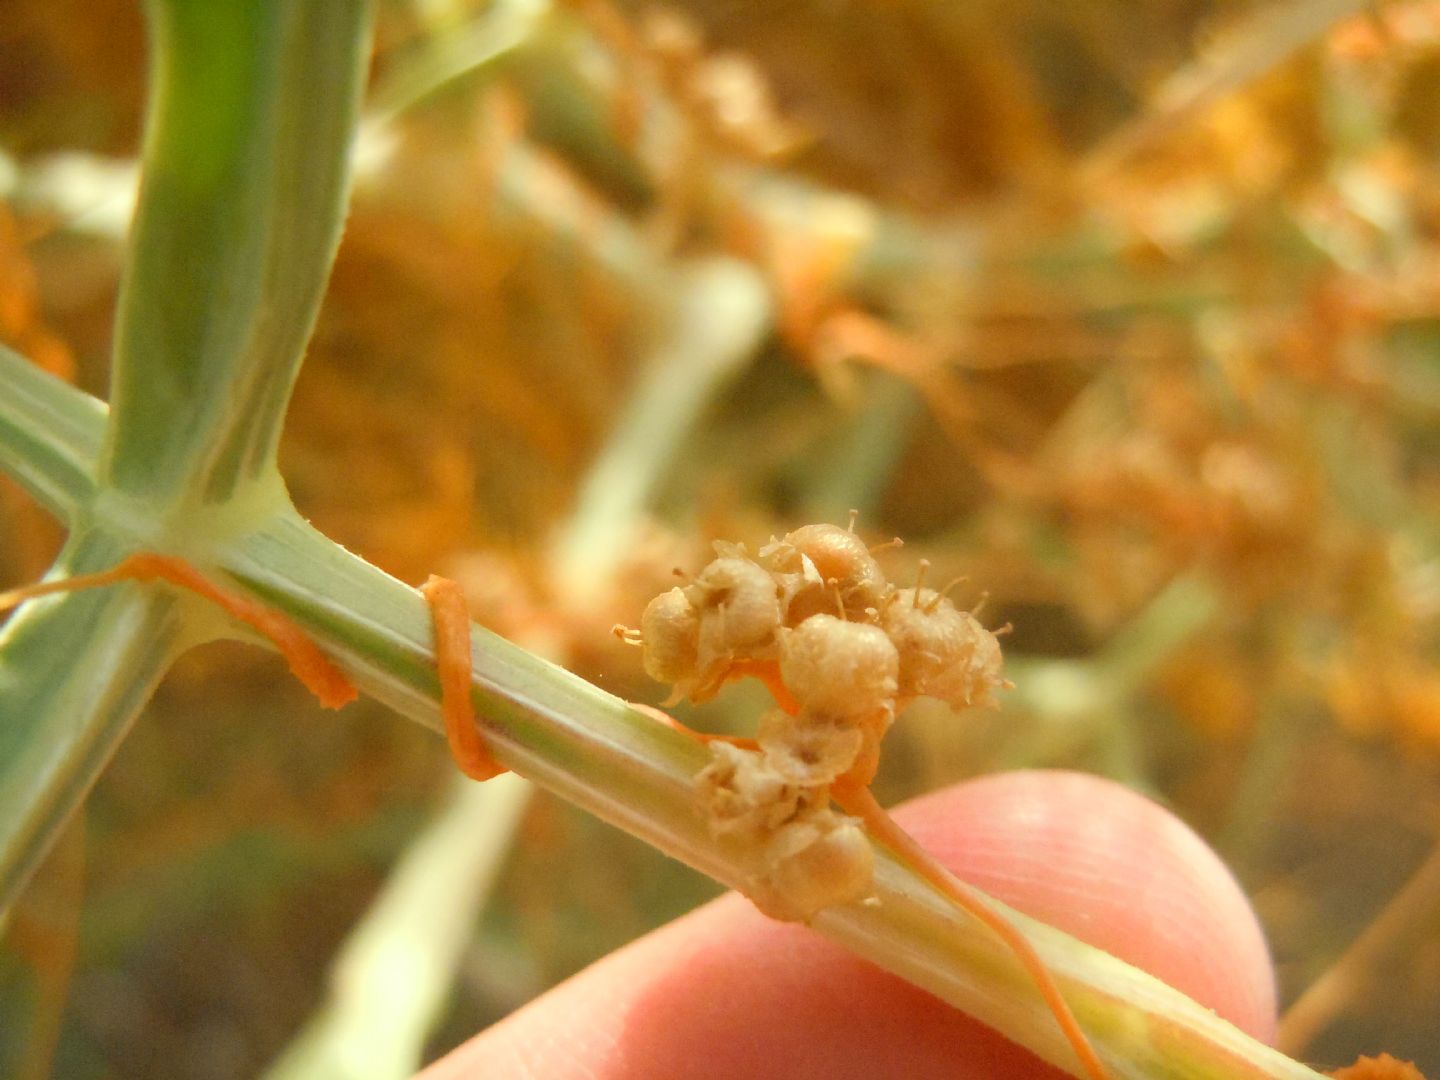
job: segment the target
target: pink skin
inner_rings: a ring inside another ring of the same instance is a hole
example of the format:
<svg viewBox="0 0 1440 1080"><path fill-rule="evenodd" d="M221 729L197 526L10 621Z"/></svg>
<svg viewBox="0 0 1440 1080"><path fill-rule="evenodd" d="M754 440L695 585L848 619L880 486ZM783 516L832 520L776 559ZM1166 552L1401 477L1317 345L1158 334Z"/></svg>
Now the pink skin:
<svg viewBox="0 0 1440 1080"><path fill-rule="evenodd" d="M738 897L726 896L602 960L473 1039L423 1073L423 1080L732 1080L790 1080L903 1077L907 1080L1050 1080L1062 1075L935 998L853 957L802 927L769 921ZM1228 872L1203 842L1160 806L1111 782L1072 773L1019 772L984 778L913 801L896 818L963 880L1156 974L1261 1039L1273 1037L1276 1005L1272 967L1255 916Z"/></svg>

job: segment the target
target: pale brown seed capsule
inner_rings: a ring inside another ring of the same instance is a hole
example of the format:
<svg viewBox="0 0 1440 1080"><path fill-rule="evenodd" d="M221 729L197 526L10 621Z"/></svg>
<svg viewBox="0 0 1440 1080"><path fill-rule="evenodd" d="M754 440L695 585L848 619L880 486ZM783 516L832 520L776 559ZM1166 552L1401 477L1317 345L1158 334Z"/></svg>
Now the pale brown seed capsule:
<svg viewBox="0 0 1440 1080"><path fill-rule="evenodd" d="M716 835L730 837L749 845L754 862L744 890L764 913L785 920L808 919L822 908L863 898L870 888L873 871L873 851L855 820L838 814L829 806L828 788L798 785L777 768L768 754L718 742L711 745L711 763L697 776L697 792Z"/></svg>
<svg viewBox="0 0 1440 1080"><path fill-rule="evenodd" d="M882 629L872 625L846 622L832 615L816 614L782 635L780 662L782 679L804 711L830 718L860 717L878 711L891 711L896 693L899 661L896 649Z"/></svg>
<svg viewBox="0 0 1440 1080"><path fill-rule="evenodd" d="M970 704L978 706L994 706L999 703L994 695L996 690L1013 688L1013 684L1004 678L1002 671L1003 661L1001 646L994 632L982 629L969 663L971 691Z"/></svg>
<svg viewBox="0 0 1440 1080"><path fill-rule="evenodd" d="M943 701L955 707L993 704L993 691L1004 685L999 642L970 614L957 610L950 601L931 589L900 589L881 612L880 625L894 643L899 659L898 693L903 698L926 695Z"/></svg>
<svg viewBox="0 0 1440 1080"><path fill-rule="evenodd" d="M769 573L748 559L726 556L712 560L682 592L699 614L699 631L694 677L676 683L676 693L697 702L708 700L719 691L736 661L773 659L777 648L776 634L782 622L777 586Z"/></svg>
<svg viewBox="0 0 1440 1080"><path fill-rule="evenodd" d="M806 715L794 717L777 710L766 714L761 720L757 733L757 741L766 758L779 772L794 779L796 783L811 785L829 785L850 769L861 751L865 734L853 722Z"/></svg>
<svg viewBox="0 0 1440 1080"><path fill-rule="evenodd" d="M882 571L862 540L851 531L829 524L803 526L761 549L761 557L784 581L786 596L786 625L794 627L813 614L824 612L853 618L879 603L889 588Z"/></svg>
<svg viewBox="0 0 1440 1080"><path fill-rule="evenodd" d="M701 614L702 648L718 653L733 653L748 650L772 641L781 621L777 586L768 571L748 560L734 557L720 557L708 564L684 591L687 598ZM702 667L706 658L701 656Z"/></svg>
<svg viewBox="0 0 1440 1080"><path fill-rule="evenodd" d="M766 853L771 869L754 901L770 917L791 920L807 920L824 908L864 899L872 887L874 864L873 849L857 822L824 808L786 825L771 842Z"/></svg>
<svg viewBox="0 0 1440 1080"><path fill-rule="evenodd" d="M699 614L680 587L676 587L654 598L645 608L641 621L642 660L645 671L655 680L666 683L679 683L695 676L699 633Z"/></svg>
<svg viewBox="0 0 1440 1080"><path fill-rule="evenodd" d="M743 749L718 740L710 745L711 763L696 776L697 794L708 815L712 829L718 834L739 834L766 841L782 826L811 804L823 800L814 789L807 789L779 770L760 752Z"/></svg>

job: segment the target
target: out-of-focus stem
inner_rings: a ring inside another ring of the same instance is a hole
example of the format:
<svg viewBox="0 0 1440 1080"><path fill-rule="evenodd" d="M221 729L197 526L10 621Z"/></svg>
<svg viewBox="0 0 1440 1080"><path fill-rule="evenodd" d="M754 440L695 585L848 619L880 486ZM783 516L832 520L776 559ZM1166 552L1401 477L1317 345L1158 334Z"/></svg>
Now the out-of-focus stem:
<svg viewBox="0 0 1440 1080"><path fill-rule="evenodd" d="M358 929L348 938L332 970L328 1001L267 1075L267 1080L402 1080L419 1068L425 1039L447 995L460 956L472 936L476 911L493 886L528 798L530 785L512 773L482 784L458 780L445 807L405 852Z"/></svg>
<svg viewBox="0 0 1440 1080"><path fill-rule="evenodd" d="M1423 933L1428 933L1440 916L1440 844L1437 844L1421 866L1404 887L1334 964L1308 988L1283 1016L1277 1035L1277 1044L1288 1053L1300 1053L1360 994L1370 985L1375 973L1388 956Z"/></svg>
<svg viewBox="0 0 1440 1080"><path fill-rule="evenodd" d="M1165 587L1151 602L1113 636L1100 653L1088 660L1031 660L1007 657L1007 671L1016 684L1011 701L1046 720L1030 737L1018 740L1005 751L1004 764L1026 764L1074 757L1078 745L1100 737L1105 740L1106 759L1114 775L1137 787L1145 780L1137 771L1133 732L1127 714L1128 704L1164 663L1212 618L1218 603L1213 589L1196 576L1181 576Z"/></svg>
<svg viewBox="0 0 1440 1080"><path fill-rule="evenodd" d="M1243 27L1232 26L1225 37L1228 47L1208 50L1202 57L1173 73L1159 89L1150 108L1102 142L1081 166L1081 178L1090 183L1099 183L1136 154L1172 136L1204 111L1276 67L1295 52L1324 35L1338 21L1367 7L1365 0L1293 0L1256 9Z"/></svg>
<svg viewBox="0 0 1440 1080"><path fill-rule="evenodd" d="M752 355L769 323L770 306L759 275L739 261L717 258L691 264L678 275L673 313L653 354L604 448L587 473L571 520L554 551L552 563L556 593L579 605L604 593L659 480L719 387Z"/></svg>

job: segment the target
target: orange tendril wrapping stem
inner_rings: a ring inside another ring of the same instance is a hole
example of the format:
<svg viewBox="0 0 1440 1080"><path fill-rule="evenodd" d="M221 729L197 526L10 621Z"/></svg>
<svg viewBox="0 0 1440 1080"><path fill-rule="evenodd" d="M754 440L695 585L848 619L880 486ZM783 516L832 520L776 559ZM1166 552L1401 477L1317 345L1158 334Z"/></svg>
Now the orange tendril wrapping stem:
<svg viewBox="0 0 1440 1080"><path fill-rule="evenodd" d="M508 771L493 758L479 732L471 698L471 660L470 621L463 590L455 581L432 575L419 590L430 607L434 634L434 645L441 692L441 706L446 737L455 762L467 776L480 782Z"/></svg>
<svg viewBox="0 0 1440 1080"><path fill-rule="evenodd" d="M1108 1072L1075 1017L1048 968L1030 943L1013 924L952 874L892 819L867 786L837 785L831 795L845 811L861 819L873 838L890 848L948 898L991 930L1011 950L1030 976L1091 1080L1110 1080Z"/></svg>
<svg viewBox="0 0 1440 1080"><path fill-rule="evenodd" d="M136 553L123 560L110 570L43 583L0 594L0 611L41 596L109 585L125 581L146 581L161 580L200 595L270 640L286 659L292 673L326 708L338 709L358 697L354 684L319 648L300 626L277 610L219 587L184 559L150 553Z"/></svg>

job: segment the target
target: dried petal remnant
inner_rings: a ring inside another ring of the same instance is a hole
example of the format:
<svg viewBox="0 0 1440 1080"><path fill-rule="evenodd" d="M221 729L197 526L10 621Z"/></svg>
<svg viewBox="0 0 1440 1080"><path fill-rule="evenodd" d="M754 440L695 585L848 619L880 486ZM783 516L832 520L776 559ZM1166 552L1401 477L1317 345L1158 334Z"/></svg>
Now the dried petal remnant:
<svg viewBox="0 0 1440 1080"><path fill-rule="evenodd" d="M873 600L886 586L886 579L879 565L861 538L848 530L827 524L817 524L802 527L787 534L781 542L770 545L779 559L792 559L803 556L809 559L822 579L837 582L844 591L859 590L868 592ZM798 566L786 566L781 569L798 569Z"/></svg>
<svg viewBox="0 0 1440 1080"><path fill-rule="evenodd" d="M815 794L774 766L760 753L718 741L710 745L712 761L696 778L697 788L703 806L707 809L713 829L718 834L741 834L760 839L767 838L798 815L807 799L813 800Z"/></svg>
<svg viewBox="0 0 1440 1080"><path fill-rule="evenodd" d="M860 537L849 531L829 524L816 524L794 530L780 540L772 540L760 553L763 563L772 570L781 584L786 606L785 621L787 626L795 626L813 614L827 612L853 618L878 605L890 587L878 563Z"/></svg>
<svg viewBox="0 0 1440 1080"><path fill-rule="evenodd" d="M773 710L761 719L757 735L758 745L778 770L802 783L829 785L852 768L862 749L864 734L860 728L843 720L821 717L795 717Z"/></svg>

